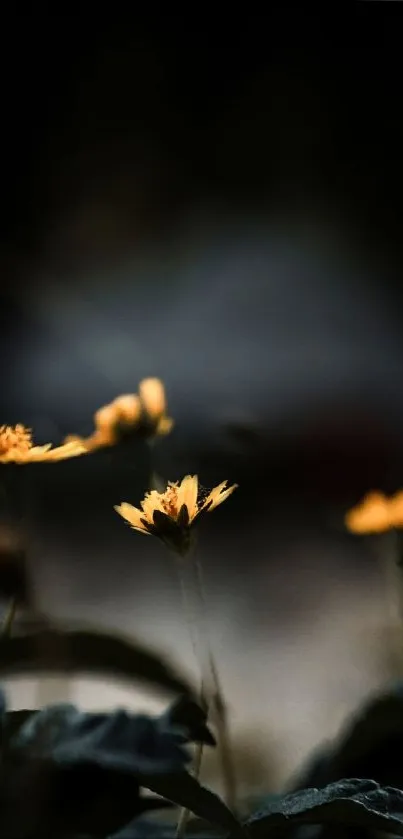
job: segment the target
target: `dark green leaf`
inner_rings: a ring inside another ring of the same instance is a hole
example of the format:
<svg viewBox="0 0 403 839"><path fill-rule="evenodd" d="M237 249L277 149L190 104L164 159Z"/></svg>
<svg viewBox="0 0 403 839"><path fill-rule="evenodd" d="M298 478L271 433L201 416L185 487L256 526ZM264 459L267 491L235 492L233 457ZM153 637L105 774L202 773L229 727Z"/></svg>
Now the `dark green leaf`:
<svg viewBox="0 0 403 839"><path fill-rule="evenodd" d="M9 740L14 737L20 729L34 714L39 712L36 710L21 709L21 710L7 712L5 716L5 727L8 741Z"/></svg>
<svg viewBox="0 0 403 839"><path fill-rule="evenodd" d="M292 777L287 788L287 792L296 792L307 788L318 787L323 787L332 782L340 779L332 777L331 768L331 764L333 753L333 742L319 747L298 770ZM357 774L347 772L346 776Z"/></svg>
<svg viewBox="0 0 403 839"><path fill-rule="evenodd" d="M80 673L106 675L111 675L117 678L144 682L164 690L191 695L195 693L185 678L161 657L139 644L123 638L96 631L62 629L54 628L0 639L0 672L5 676L11 675L43 672L54 673Z"/></svg>
<svg viewBox="0 0 403 839"><path fill-rule="evenodd" d="M234 838L244 836L244 832L231 812L217 795L200 785L199 781L184 771L167 775L140 777L140 784L167 799L189 809L195 815L231 833Z"/></svg>
<svg viewBox="0 0 403 839"><path fill-rule="evenodd" d="M167 723L171 727L177 727L182 728L185 732L189 741L213 746L216 745L216 741L206 724L207 718L207 712L200 707L197 703L185 696L176 700L161 718L161 724Z"/></svg>
<svg viewBox="0 0 403 839"><path fill-rule="evenodd" d="M310 786L322 787L343 778L369 776L382 785L403 788L403 764L400 757L403 751L403 692L402 685L398 685L390 693L373 698L352 715L339 736L316 751L305 767L293 781L290 787L293 791Z"/></svg>
<svg viewBox="0 0 403 839"><path fill-rule="evenodd" d="M357 828L367 828L372 831L380 831L398 836L403 836L403 791L389 787L380 787L375 781L352 779L339 781L322 789L307 789L286 796L280 801L273 801L264 809L253 815L246 823L252 837L273 837L288 827L299 824L343 826Z"/></svg>
<svg viewBox="0 0 403 839"><path fill-rule="evenodd" d="M103 837L120 829L133 820L135 816L149 810L156 810L170 805L163 801L140 796L138 784L131 774L119 773L91 765L77 765L72 769L56 765L50 761L18 759L14 756L7 761L7 772L1 788L0 835L12 839L54 839L61 837L88 834L93 837Z"/></svg>
<svg viewBox="0 0 403 839"><path fill-rule="evenodd" d="M356 777L369 776L382 785L403 788L403 764L401 758L403 750L403 692L400 684L392 693L377 697L369 702L353 716L336 742L326 770L330 782L341 777Z"/></svg>
<svg viewBox="0 0 403 839"><path fill-rule="evenodd" d="M158 821L140 817L113 836L108 837L108 839L176 839L177 825L170 823L162 823ZM197 820L189 820L186 830L186 839L222 839L222 833L218 833L214 828L209 829L204 822L199 823Z"/></svg>
<svg viewBox="0 0 403 839"><path fill-rule="evenodd" d="M169 729L164 715L164 726L159 720L142 715L134 715L122 710L112 714L102 713L94 714L80 713L74 706L66 704L51 707L29 714L8 740L0 810L0 836L17 836L22 839L55 839L59 836L85 834L102 837L127 825L136 816L148 810L171 806L170 802L155 798L140 796L140 778L181 771L189 757L184 749L185 733L179 729ZM24 800L24 808L17 803Z"/></svg>
<svg viewBox="0 0 403 839"><path fill-rule="evenodd" d="M229 831L239 829L237 821L217 796L200 786L199 782L184 771L184 766L189 757L182 747L187 738L181 727L169 728L169 717L166 713L159 718L153 719L140 715L131 715L124 711L119 711L112 714L82 714L74 706L62 705L46 709L30 718L17 735L14 748L27 752L37 758L51 757L59 767L74 769L96 767L121 773L130 773L136 783L181 806L187 807L196 815Z"/></svg>
<svg viewBox="0 0 403 839"><path fill-rule="evenodd" d="M182 770L190 755L183 749L186 738L183 732L160 725L160 718L152 718L145 715L133 715L124 710L119 710L113 713L82 713L71 704L50 706L30 717L18 731L11 744L15 753L23 754L36 759L53 760L57 765L66 769L91 765L108 770L127 773L134 777L151 774L155 775Z"/></svg>

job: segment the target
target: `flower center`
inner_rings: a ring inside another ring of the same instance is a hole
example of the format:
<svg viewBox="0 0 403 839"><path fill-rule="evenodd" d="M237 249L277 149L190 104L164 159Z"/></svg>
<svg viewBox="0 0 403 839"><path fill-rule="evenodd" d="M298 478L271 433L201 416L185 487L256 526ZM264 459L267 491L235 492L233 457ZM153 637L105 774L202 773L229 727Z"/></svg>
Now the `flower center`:
<svg viewBox="0 0 403 839"><path fill-rule="evenodd" d="M12 450L24 453L29 451L32 446L32 434L31 430L20 424L13 426L0 425L0 455L3 455Z"/></svg>
<svg viewBox="0 0 403 839"><path fill-rule="evenodd" d="M162 504L166 513L172 518L175 519L177 518L179 512L178 507L177 486L169 486L166 491L162 500Z"/></svg>

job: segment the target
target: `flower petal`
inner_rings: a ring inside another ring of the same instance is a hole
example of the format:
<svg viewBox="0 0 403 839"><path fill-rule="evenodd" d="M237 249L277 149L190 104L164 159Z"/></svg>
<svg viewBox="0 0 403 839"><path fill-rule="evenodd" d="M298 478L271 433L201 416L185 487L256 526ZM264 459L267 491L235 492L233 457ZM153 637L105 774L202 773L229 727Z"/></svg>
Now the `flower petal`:
<svg viewBox="0 0 403 839"><path fill-rule="evenodd" d="M239 485L235 484L230 487L226 488L229 481L225 480L210 491L210 492L204 501L200 509L200 511L206 508L210 511L214 509L229 497L232 493Z"/></svg>
<svg viewBox="0 0 403 839"><path fill-rule="evenodd" d="M151 490L150 492L146 493L145 497L141 502L142 511L142 516L146 518L152 525L153 522L153 515L155 510L158 510L162 512L165 512L162 500L164 494L161 494L155 490Z"/></svg>
<svg viewBox="0 0 403 839"><path fill-rule="evenodd" d="M142 522L144 515L142 511L127 502L123 502L119 505L115 505L114 510L129 523L131 527L141 532L148 534L150 533Z"/></svg>
<svg viewBox="0 0 403 839"><path fill-rule="evenodd" d="M189 520L191 523L198 511L197 503L198 491L198 475L187 475L182 480L177 491L177 507L178 513L183 505L186 505L189 515Z"/></svg>
<svg viewBox="0 0 403 839"><path fill-rule="evenodd" d="M210 512L222 503L232 494L234 490L238 488L238 484L234 484L229 487L223 492L220 494L216 500L214 500L209 509Z"/></svg>
<svg viewBox="0 0 403 839"><path fill-rule="evenodd" d="M381 493L374 492L367 495L361 503L347 513L345 520L346 525L349 530L354 533L359 534L383 532L391 529L394 525L392 518L392 511L390 503Z"/></svg>
<svg viewBox="0 0 403 839"><path fill-rule="evenodd" d="M57 461L79 456L87 452L86 446L72 442L52 449L52 448L41 458L38 459ZM36 446L31 452L35 451Z"/></svg>
<svg viewBox="0 0 403 839"><path fill-rule="evenodd" d="M52 450L51 443L43 446L35 446L31 448L26 452L21 452L17 450L12 450L4 457L3 462L9 462L24 463L44 461L56 461L73 457L86 453L87 449L83 445L76 442L69 442Z"/></svg>
<svg viewBox="0 0 403 839"><path fill-rule="evenodd" d="M141 381L139 385L139 395L145 411L151 419L157 420L165 414L166 408L165 388L161 380L157 378L148 378Z"/></svg>
<svg viewBox="0 0 403 839"><path fill-rule="evenodd" d="M125 394L118 397L112 402L112 406L115 406L117 419L129 424L135 424L140 420L141 412L141 403L139 397L134 394Z"/></svg>
<svg viewBox="0 0 403 839"><path fill-rule="evenodd" d="M118 421L118 411L115 404L112 402L96 411L94 415L94 419L95 429L104 431L108 430L114 427Z"/></svg>

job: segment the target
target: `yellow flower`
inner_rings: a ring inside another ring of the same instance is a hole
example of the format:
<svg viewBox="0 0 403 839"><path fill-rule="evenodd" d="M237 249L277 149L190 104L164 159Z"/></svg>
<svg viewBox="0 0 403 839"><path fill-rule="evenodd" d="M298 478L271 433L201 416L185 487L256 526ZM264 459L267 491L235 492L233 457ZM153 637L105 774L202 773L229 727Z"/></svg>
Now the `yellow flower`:
<svg viewBox="0 0 403 839"><path fill-rule="evenodd" d="M395 528L403 528L403 490L388 498L380 492L373 492L368 494L361 503L347 513L345 520L347 528L352 532L358 534L380 533Z"/></svg>
<svg viewBox="0 0 403 839"><path fill-rule="evenodd" d="M153 430L153 436L163 436L169 433L173 426L173 419L167 416L166 412L167 408L165 390L162 382L157 378L148 378L141 381L139 385L139 398L143 422Z"/></svg>
<svg viewBox="0 0 403 839"><path fill-rule="evenodd" d="M56 461L73 457L83 454L87 450L78 442L74 441L68 442L61 446L52 449L52 443L41 446L33 446L32 435L32 431L21 424L15 426L10 426L4 425L0 426L0 463L15 463L22 464L31 462L46 461Z"/></svg>
<svg viewBox="0 0 403 839"><path fill-rule="evenodd" d="M166 397L163 383L157 377L141 380L139 387L139 394L124 394L117 397L110 403L99 409L94 416L95 431L86 438L70 435L64 442L78 442L85 447L87 451L93 451L100 448L117 444L122 437L133 434L151 439L168 434L173 426L173 421L166 413Z"/></svg>
<svg viewBox="0 0 403 839"><path fill-rule="evenodd" d="M114 508L128 523L132 528L146 534L151 534L160 538L171 548L182 555L188 552L191 542L191 531L203 512L210 512L229 497L232 492L237 488L237 484L227 487L228 481L224 481L207 493L200 489L197 476L186 475L181 482L169 482L165 491L160 493L155 490L147 492L141 503L141 510L124 501Z"/></svg>

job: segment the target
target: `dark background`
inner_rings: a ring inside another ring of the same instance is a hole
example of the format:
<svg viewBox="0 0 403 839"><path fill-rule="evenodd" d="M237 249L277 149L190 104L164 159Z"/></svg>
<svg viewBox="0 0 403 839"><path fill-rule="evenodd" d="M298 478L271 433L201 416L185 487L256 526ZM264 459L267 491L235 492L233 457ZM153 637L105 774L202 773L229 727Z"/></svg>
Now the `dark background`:
<svg viewBox="0 0 403 839"><path fill-rule="evenodd" d="M0 400L2 421L33 425L37 442L60 441L68 432L89 433L93 411L119 393L135 390L141 377L156 375L164 379L176 430L156 448L154 467L168 479L195 471L207 487L227 478L241 485L236 494L206 523L202 541L217 630L235 669L235 632L264 652L273 644L270 661L283 672L283 638L303 638L320 672L339 631L339 620L329 618L329 646L318 652L317 622L327 614L372 617L380 599L378 569L365 544L343 532L343 512L369 488L396 489L402 482L403 360L402 323L402 13L400 3L359 2L337 9L282 4L266 12L198 9L185 13L157 6L147 11L5 15L2 28L2 187L0 341L3 372ZM32 572L41 605L53 613L75 614L157 635L155 612L164 602L167 626L177 608L170 568L159 547L124 528L111 507L124 499L137 503L148 482L148 451L138 446L59 464L24 468L24 508L32 541ZM342 703L366 689L365 667L352 656L356 681L341 689ZM280 708L291 684L278 676Z"/></svg>

